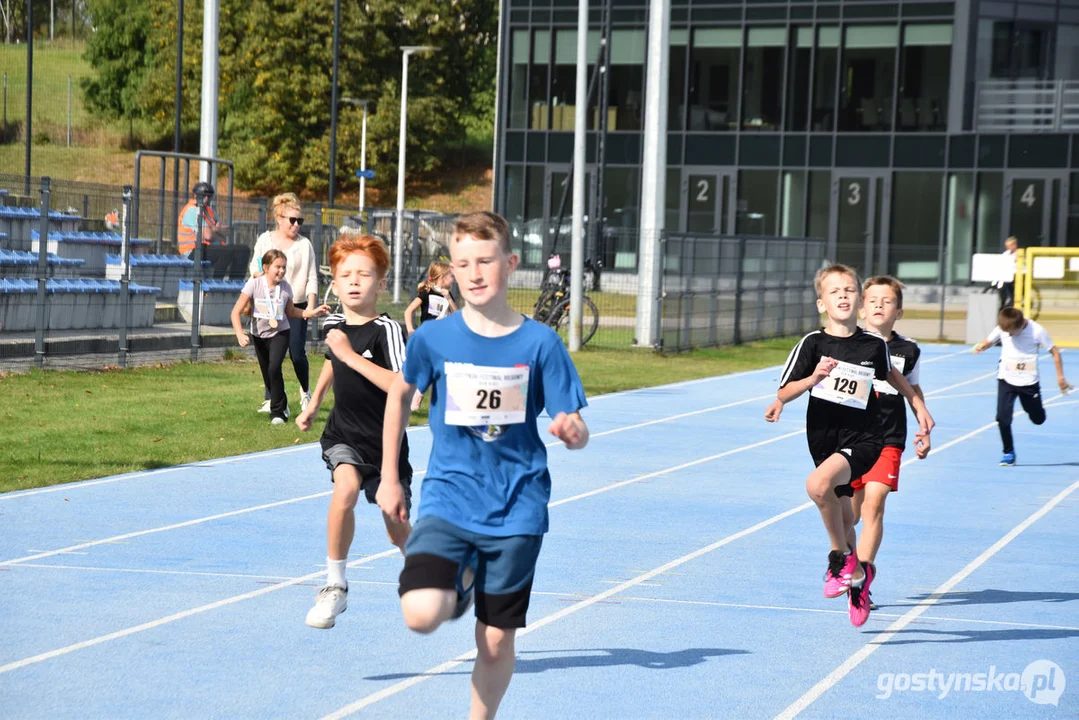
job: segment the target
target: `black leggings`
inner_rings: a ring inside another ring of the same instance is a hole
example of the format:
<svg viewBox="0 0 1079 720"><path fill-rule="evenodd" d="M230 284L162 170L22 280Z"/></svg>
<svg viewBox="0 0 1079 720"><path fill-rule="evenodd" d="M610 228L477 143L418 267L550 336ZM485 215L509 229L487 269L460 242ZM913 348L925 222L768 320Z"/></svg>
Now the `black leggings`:
<svg viewBox="0 0 1079 720"><path fill-rule="evenodd" d="M1040 425L1044 423L1047 417L1042 402L1039 383L1027 386L1015 386L998 378L998 403L996 420L998 424L1003 446L1003 453L1014 453L1013 437L1011 428L1014 404L1017 396L1023 409L1028 415L1033 424Z"/></svg>
<svg viewBox="0 0 1079 720"><path fill-rule="evenodd" d="M280 332L268 338L252 337L253 342L265 385L270 388L270 412L271 418L279 417L283 419L287 417L287 397L284 391L284 384L282 372L282 364L289 345L289 334L285 332Z"/></svg>
<svg viewBox="0 0 1079 720"><path fill-rule="evenodd" d="M307 335L308 320L303 319L290 318L288 354L291 358L297 379L304 393L309 392L309 361L305 350ZM295 308L302 311L307 309L308 305L305 301L304 303L294 303ZM270 397L269 384L265 384L264 399L269 401Z"/></svg>

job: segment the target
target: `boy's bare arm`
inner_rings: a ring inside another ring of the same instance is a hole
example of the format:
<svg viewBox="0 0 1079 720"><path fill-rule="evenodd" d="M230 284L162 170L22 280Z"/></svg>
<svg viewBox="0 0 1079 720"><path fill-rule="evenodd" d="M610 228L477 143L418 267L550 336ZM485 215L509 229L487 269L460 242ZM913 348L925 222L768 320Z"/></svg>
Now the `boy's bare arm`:
<svg viewBox="0 0 1079 720"><path fill-rule="evenodd" d="M1053 358L1057 374L1058 385L1062 393L1066 393L1071 390L1071 386L1067 381L1064 374L1062 359L1062 355L1058 347L1054 346L1049 351Z"/></svg>
<svg viewBox="0 0 1079 720"><path fill-rule="evenodd" d="M888 382L907 400L919 421L920 428L919 435L928 435L936 424L925 406L924 399L920 393L916 393L903 374L896 367L892 367L887 378Z"/></svg>
<svg viewBox="0 0 1079 720"><path fill-rule="evenodd" d="M794 381L777 390L777 399L784 404L791 402L799 397L825 378L837 366L838 361L832 358L822 357L811 375L800 380Z"/></svg>
<svg viewBox="0 0 1079 720"><path fill-rule="evenodd" d="M295 423L302 431L306 432L311 428L313 419L317 416L321 403L332 384L333 378L332 362L327 359L324 363L315 387L312 393L307 408L296 417Z"/></svg>
<svg viewBox="0 0 1079 720"><path fill-rule="evenodd" d="M409 404L416 387L407 382L399 373L388 390L383 429L383 450L380 485L376 495L376 501L382 511L391 518L400 522L406 522L408 515L399 474L399 455L409 415Z"/></svg>

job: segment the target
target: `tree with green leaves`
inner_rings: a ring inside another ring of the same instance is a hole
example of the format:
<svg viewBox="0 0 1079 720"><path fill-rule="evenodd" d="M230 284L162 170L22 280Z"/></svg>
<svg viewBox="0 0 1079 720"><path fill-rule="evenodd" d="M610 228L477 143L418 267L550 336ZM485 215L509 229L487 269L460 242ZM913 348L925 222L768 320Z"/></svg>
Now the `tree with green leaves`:
<svg viewBox="0 0 1079 720"><path fill-rule="evenodd" d="M398 143L402 45L434 45L441 49L435 56L415 56L410 63L408 158L409 172L436 171L465 139L467 125L493 121L495 61L498 5L493 0L342 0L339 97L369 98L368 165L379 168L374 187L394 187ZM220 81L219 154L236 162L238 187L265 192L293 190L314 196L323 193L328 184L333 18L330 0L221 0L219 33ZM143 117L160 136L171 136L174 108L176 1L167 0L139 5L138 0L90 0L103 18L108 12L131 13L145 29L139 58L139 34L135 30L88 55L98 72L93 100L88 86L87 99L91 109L106 114L116 107L123 117ZM197 129L201 78L201 3L185 2L184 93L184 129ZM339 107L338 138L339 181L354 182L353 171L360 166L361 109L344 103ZM110 95L103 90L107 77L116 85Z"/></svg>

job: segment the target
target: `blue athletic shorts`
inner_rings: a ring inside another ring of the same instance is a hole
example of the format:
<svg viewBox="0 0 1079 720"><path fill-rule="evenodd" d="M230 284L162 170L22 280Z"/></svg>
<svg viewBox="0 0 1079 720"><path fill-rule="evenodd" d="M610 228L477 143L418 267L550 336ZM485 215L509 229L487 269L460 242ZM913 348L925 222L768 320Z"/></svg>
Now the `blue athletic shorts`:
<svg viewBox="0 0 1079 720"><path fill-rule="evenodd" d="M475 568L475 616L489 626L505 629L524 627L536 564L542 543L543 535L522 535L503 537L488 536L465 530L437 516L427 515L418 520L406 544L405 565L400 577L399 594L403 595L413 590L433 588L462 591L458 586L458 575L462 565L469 564Z"/></svg>

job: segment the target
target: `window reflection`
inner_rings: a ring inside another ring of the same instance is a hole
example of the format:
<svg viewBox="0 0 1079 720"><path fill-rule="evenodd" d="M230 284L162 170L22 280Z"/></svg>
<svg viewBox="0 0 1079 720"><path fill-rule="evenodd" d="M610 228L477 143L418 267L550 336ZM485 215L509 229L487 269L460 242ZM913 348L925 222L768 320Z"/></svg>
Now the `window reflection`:
<svg viewBox="0 0 1079 720"><path fill-rule="evenodd" d="M689 100L689 129L696 131L725 131L735 129L738 116L738 77L742 36L741 29L703 29L694 32L691 58Z"/></svg>

